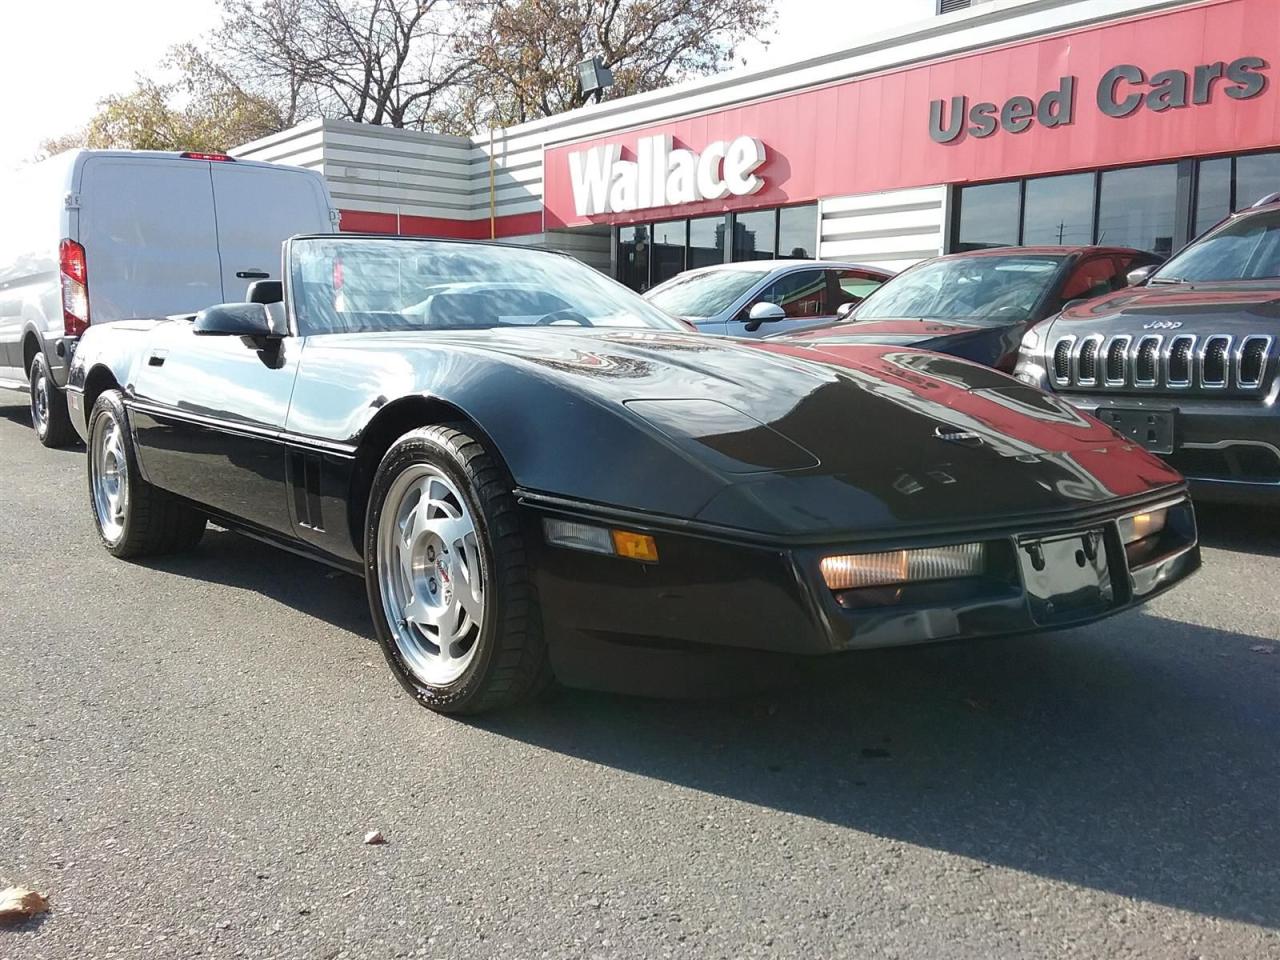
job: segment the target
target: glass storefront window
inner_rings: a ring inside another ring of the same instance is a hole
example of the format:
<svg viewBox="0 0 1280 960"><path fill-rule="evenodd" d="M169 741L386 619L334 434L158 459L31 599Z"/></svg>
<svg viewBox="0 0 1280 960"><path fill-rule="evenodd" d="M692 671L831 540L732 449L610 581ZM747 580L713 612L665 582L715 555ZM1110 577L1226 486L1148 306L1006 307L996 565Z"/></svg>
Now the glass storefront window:
<svg viewBox="0 0 1280 960"><path fill-rule="evenodd" d="M1094 173L1083 173L1039 178L1026 181L1022 244L1027 245L1087 245L1093 241Z"/></svg>
<svg viewBox="0 0 1280 960"><path fill-rule="evenodd" d="M1172 253L1174 233L1177 186L1177 164L1163 164L1107 171L1101 174L1097 243L1101 245L1128 247L1150 251L1166 257Z"/></svg>
<svg viewBox="0 0 1280 960"><path fill-rule="evenodd" d="M732 259L736 262L742 261L774 259L776 255L776 235L777 211L772 209L734 215L733 254Z"/></svg>
<svg viewBox="0 0 1280 960"><path fill-rule="evenodd" d="M737 214L712 216L617 228L617 279L634 289L643 292L687 270L738 260L771 260L779 257L815 259L817 250L818 204L752 211ZM730 235L733 239L731 257L725 255Z"/></svg>
<svg viewBox="0 0 1280 960"><path fill-rule="evenodd" d="M779 219L778 231L779 235L778 251L780 257L796 259L815 259L817 252L818 218L818 208L816 204L803 206L782 208L778 211Z"/></svg>
<svg viewBox="0 0 1280 960"><path fill-rule="evenodd" d="M687 221L679 220L651 225L652 241L650 286L655 286L681 273L685 268L686 237Z"/></svg>
<svg viewBox="0 0 1280 960"><path fill-rule="evenodd" d="M1226 217L1231 211L1232 160L1228 158L1219 158L1203 161L1199 164L1195 217L1195 236L1199 235Z"/></svg>
<svg viewBox="0 0 1280 960"><path fill-rule="evenodd" d="M958 252L1019 244L1020 183L1015 181L967 187L963 190L959 216Z"/></svg>
<svg viewBox="0 0 1280 960"><path fill-rule="evenodd" d="M702 267L725 262L725 236L727 217L715 216L689 220L689 239L688 268Z"/></svg>
<svg viewBox="0 0 1280 960"><path fill-rule="evenodd" d="M620 228L617 249L617 258L618 280L632 289L641 292L648 288L649 242L649 225Z"/></svg>
<svg viewBox="0 0 1280 960"><path fill-rule="evenodd" d="M1236 210L1248 208L1263 198L1280 191L1280 153L1270 153L1236 157L1235 180L1236 178L1235 205Z"/></svg>

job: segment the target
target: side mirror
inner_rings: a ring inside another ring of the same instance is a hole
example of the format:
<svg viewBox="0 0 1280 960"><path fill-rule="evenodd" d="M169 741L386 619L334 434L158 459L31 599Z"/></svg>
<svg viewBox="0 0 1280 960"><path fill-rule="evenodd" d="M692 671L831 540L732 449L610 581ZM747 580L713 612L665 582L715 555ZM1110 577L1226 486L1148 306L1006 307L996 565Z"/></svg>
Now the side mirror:
<svg viewBox="0 0 1280 960"><path fill-rule="evenodd" d="M835 315L837 321L844 321L849 319L853 314L859 304L859 301L849 301L838 306Z"/></svg>
<svg viewBox="0 0 1280 960"><path fill-rule="evenodd" d="M1126 281L1128 286L1136 286L1144 284L1157 269L1159 265L1150 264L1131 270L1126 276Z"/></svg>
<svg viewBox="0 0 1280 960"><path fill-rule="evenodd" d="M258 303L229 303L209 307L196 314L193 333L202 336L235 336L260 340L280 337L284 334L276 329L267 305Z"/></svg>
<svg viewBox="0 0 1280 960"><path fill-rule="evenodd" d="M752 332L756 331L764 322L775 322L786 318L786 312L780 305L765 301L755 303L750 309L745 329Z"/></svg>

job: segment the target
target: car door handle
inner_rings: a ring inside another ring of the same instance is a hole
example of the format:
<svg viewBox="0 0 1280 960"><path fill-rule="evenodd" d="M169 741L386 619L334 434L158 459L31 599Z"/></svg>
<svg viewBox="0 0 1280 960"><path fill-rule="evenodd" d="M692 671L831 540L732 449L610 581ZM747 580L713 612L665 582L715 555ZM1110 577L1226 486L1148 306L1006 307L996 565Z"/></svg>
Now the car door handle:
<svg viewBox="0 0 1280 960"><path fill-rule="evenodd" d="M259 270L242 270L236 272L236 277L240 279L261 280L269 279L269 273Z"/></svg>
<svg viewBox="0 0 1280 960"><path fill-rule="evenodd" d="M149 366L156 367L163 366L167 357L167 351L159 350L155 350L149 355L148 362Z"/></svg>

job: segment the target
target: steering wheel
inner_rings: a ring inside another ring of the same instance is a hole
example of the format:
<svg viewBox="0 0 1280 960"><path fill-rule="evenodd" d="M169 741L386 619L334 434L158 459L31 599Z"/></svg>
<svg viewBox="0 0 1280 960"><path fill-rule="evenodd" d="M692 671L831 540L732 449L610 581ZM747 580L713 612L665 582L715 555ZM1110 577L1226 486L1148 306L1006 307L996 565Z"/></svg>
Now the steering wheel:
<svg viewBox="0 0 1280 960"><path fill-rule="evenodd" d="M560 321L569 321L580 326L589 327L593 326L592 322L579 312L571 308L565 308L543 315L534 325L551 325Z"/></svg>

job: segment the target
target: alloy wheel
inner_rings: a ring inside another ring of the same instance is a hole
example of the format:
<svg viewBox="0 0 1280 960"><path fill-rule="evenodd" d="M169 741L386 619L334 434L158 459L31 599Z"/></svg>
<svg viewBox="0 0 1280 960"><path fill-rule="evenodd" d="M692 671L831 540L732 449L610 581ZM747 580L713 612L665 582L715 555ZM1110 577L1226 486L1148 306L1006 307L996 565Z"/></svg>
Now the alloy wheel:
<svg viewBox="0 0 1280 960"><path fill-rule="evenodd" d="M480 539L468 504L452 481L432 465L418 463L401 473L388 491L379 522L376 558L383 612L401 658L419 680L433 686L444 686L460 678L474 658L485 617L485 589Z"/></svg>
<svg viewBox="0 0 1280 960"><path fill-rule="evenodd" d="M90 452L91 479L95 514L103 537L113 544L122 537L127 517L129 492L128 477L128 464L121 425L115 417L105 412L98 429L94 432L92 448Z"/></svg>

